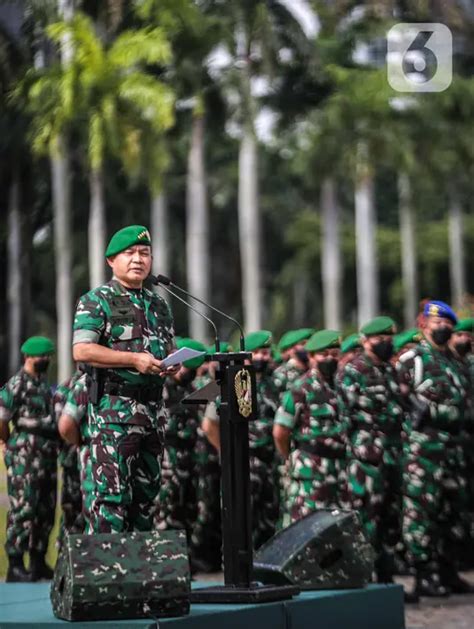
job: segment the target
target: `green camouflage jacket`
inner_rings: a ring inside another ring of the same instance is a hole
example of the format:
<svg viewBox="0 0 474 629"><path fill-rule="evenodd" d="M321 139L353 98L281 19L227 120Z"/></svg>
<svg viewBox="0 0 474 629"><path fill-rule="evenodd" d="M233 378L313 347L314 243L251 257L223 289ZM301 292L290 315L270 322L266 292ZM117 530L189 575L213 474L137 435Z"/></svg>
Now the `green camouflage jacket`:
<svg viewBox="0 0 474 629"><path fill-rule="evenodd" d="M53 411L51 390L45 376L33 377L22 368L14 375L8 381L0 390L0 421L11 421L15 431L34 432L38 431L48 438L57 438L57 425Z"/></svg>
<svg viewBox="0 0 474 629"><path fill-rule="evenodd" d="M304 447L314 448L314 454L321 456L330 456L336 458L343 458L345 454L344 431L344 426L338 419L337 403L335 391L321 378L315 370L310 370L303 377L295 382L290 390L285 393L280 407L275 418L275 422L292 430L291 438L295 448Z"/></svg>
<svg viewBox="0 0 474 629"><path fill-rule="evenodd" d="M273 439L273 423L278 404L278 395L271 376L267 375L261 377L257 376L256 385L257 415L255 421L249 422L249 446L252 454L252 449L257 457L269 461L273 460L275 451Z"/></svg>
<svg viewBox="0 0 474 629"><path fill-rule="evenodd" d="M78 426L80 430L82 443L89 443L90 437L90 431L87 414L88 404L87 377L84 373L80 378L78 378L68 392L65 405L63 411L63 413L71 417Z"/></svg>
<svg viewBox="0 0 474 629"><path fill-rule="evenodd" d="M396 463L401 452L402 440L402 426L405 416L399 383L395 369L388 362L377 366L364 352L346 364L336 381L339 416L342 422L347 427L349 456L364 461L375 464L383 462L391 464Z"/></svg>
<svg viewBox="0 0 474 629"><path fill-rule="evenodd" d="M181 400L195 391L194 383L189 383L184 386L177 382L171 377L167 377L165 383L163 394L163 399L166 407L168 408L170 416L166 428L166 444L175 447L185 448L194 446L198 421L197 417L196 406L192 405L182 405Z"/></svg>
<svg viewBox="0 0 474 629"><path fill-rule="evenodd" d="M400 356L397 365L397 369L400 379L419 400L428 405L429 409L426 418L418 430L414 430L411 419L407 420L407 428L412 440L419 442L420 446L425 453L436 452L443 449L445 445L453 442L452 435L459 432L465 418L467 385L463 378L460 366L450 353L437 350L424 339L416 347L409 350Z"/></svg>
<svg viewBox="0 0 474 629"><path fill-rule="evenodd" d="M75 314L73 344L82 343L97 343L114 350L137 352L150 352L156 359L164 359L174 348L174 336L173 319L169 307L160 296L145 288L135 290L127 289L116 280L112 280L106 284L90 291L80 298ZM134 369L108 369L117 377L131 383L162 386L163 381L162 377L141 374Z"/></svg>
<svg viewBox="0 0 474 629"><path fill-rule="evenodd" d="M282 364L274 370L272 377L273 377L273 383L280 398L296 381L304 375L304 371L297 367L293 359L289 359L288 361Z"/></svg>

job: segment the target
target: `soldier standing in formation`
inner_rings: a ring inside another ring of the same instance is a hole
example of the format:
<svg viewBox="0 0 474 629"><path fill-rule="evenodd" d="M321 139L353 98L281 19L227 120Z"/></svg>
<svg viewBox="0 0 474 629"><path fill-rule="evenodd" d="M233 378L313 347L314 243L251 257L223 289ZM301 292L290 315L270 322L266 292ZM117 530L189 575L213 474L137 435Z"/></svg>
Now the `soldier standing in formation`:
<svg viewBox="0 0 474 629"><path fill-rule="evenodd" d="M8 559L7 581L33 581L52 578L52 571L45 562L50 534L53 526L56 502L58 433L55 418L52 412L52 398L46 375L54 349L53 343L46 337L37 336L27 339L20 348L25 361L19 372L10 378L0 391L0 440L6 442L5 463L7 470L7 487L10 504L7 519L6 551ZM24 568L24 555L28 551L30 555L31 573ZM10 435L9 428L10 421L13 427Z"/></svg>
<svg viewBox="0 0 474 629"><path fill-rule="evenodd" d="M113 272L112 280L82 296L79 301L74 320L73 354L75 359L97 368L96 378L97 390L91 395L88 414L91 431L91 457L95 491L89 533L120 532L135 530L148 531L153 527L155 503L160 487L161 464L167 415L162 396L164 377L168 374L160 363L174 348L173 320L169 307L163 299L142 285L150 273L152 260L150 234L144 226L134 225L120 230L111 238L105 256Z"/></svg>
<svg viewBox="0 0 474 629"><path fill-rule="evenodd" d="M341 333L331 330L323 330L314 334L305 345L309 355L310 369L302 378L295 381L292 388L284 394L282 404L278 410L273 433L277 447L284 458L289 458L289 484L283 526L287 525L320 508L336 508L342 506L345 481L345 448L343 427L338 419L336 396L334 388L334 379L340 354Z"/></svg>
<svg viewBox="0 0 474 629"><path fill-rule="evenodd" d="M341 421L347 426L348 458L347 474L349 498L352 508L359 513L366 536L372 543L376 552L375 568L378 581L384 583L393 581L393 556L397 542L400 538L401 490L402 480L400 462L402 451L402 423L404 414L400 389L395 371L389 362L393 352L394 321L388 317L377 317L363 326L360 331L363 351L344 367L338 381L338 402Z"/></svg>
<svg viewBox="0 0 474 629"><path fill-rule="evenodd" d="M443 596L451 592L462 593L471 591L471 586L458 575L458 560L468 538L467 497L463 443L463 428L466 417L467 388L460 367L447 346L458 319L450 307L442 302L432 301L426 304L421 325L424 338L417 346L402 354L397 365L401 382L409 389L412 406L410 418L407 422L407 439L405 449L404 515L403 520L404 535L409 557L416 572L416 589L420 595Z"/></svg>

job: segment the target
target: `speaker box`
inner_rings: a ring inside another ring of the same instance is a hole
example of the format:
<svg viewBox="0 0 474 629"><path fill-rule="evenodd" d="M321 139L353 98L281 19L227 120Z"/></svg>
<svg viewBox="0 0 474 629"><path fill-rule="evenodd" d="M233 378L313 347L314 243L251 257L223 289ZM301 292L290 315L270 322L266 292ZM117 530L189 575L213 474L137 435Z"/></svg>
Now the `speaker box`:
<svg viewBox="0 0 474 629"><path fill-rule="evenodd" d="M357 514L351 511L333 510L319 510L294 523L287 528L280 531L257 551L254 560L254 579L267 584L294 584L305 590L356 588L365 586L372 578L374 551L364 536Z"/></svg>
<svg viewBox="0 0 474 629"><path fill-rule="evenodd" d="M99 620L181 616L189 613L190 597L190 574L185 532L178 530L138 532L122 534L68 535L64 541L57 563L51 590L51 600L54 614L59 618L67 620Z"/></svg>

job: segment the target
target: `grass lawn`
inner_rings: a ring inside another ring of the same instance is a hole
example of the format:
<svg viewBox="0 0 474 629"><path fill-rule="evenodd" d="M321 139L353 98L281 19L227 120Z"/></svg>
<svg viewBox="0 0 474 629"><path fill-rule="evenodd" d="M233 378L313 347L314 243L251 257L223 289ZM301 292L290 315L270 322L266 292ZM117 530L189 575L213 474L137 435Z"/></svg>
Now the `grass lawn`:
<svg viewBox="0 0 474 629"><path fill-rule="evenodd" d="M3 457L0 454L0 582L5 579L7 568L7 560L4 546L5 542L6 528L6 521L7 507L5 506L7 494L6 487L6 471L4 465ZM59 528L60 510L58 507L56 511L55 525L50 540L47 557L47 561L49 565L54 566L57 555L57 551L55 547L55 542ZM61 481L57 484L61 485Z"/></svg>

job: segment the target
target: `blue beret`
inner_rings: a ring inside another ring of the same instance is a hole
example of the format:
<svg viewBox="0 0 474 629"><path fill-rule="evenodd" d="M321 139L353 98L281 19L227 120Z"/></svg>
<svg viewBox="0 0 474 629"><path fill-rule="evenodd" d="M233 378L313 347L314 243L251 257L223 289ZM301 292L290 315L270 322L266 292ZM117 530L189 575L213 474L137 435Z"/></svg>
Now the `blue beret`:
<svg viewBox="0 0 474 629"><path fill-rule="evenodd" d="M453 310L449 305L442 301L432 300L427 303L424 308L423 314L427 317L431 316L435 316L448 319L452 321L456 325L458 320L457 316Z"/></svg>

